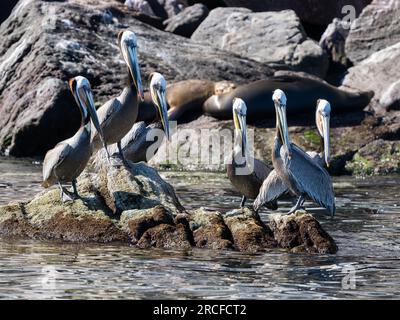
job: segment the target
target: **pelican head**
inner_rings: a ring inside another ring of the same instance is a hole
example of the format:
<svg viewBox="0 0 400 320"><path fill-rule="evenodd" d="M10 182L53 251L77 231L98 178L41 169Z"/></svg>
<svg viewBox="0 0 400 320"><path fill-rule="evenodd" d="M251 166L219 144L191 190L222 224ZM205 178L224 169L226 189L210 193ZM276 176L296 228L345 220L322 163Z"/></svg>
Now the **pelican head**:
<svg viewBox="0 0 400 320"><path fill-rule="evenodd" d="M238 98L234 98L233 100L233 104L232 108L233 112L233 117L235 129L236 130L240 133L242 140L242 146L243 150L247 150L247 130L246 121L247 107L245 103L242 99Z"/></svg>
<svg viewBox="0 0 400 320"><path fill-rule="evenodd" d="M164 77L159 73L155 72L150 75L150 91L153 102L157 108L167 139L170 140L170 132L168 115L167 111L166 92L166 81Z"/></svg>
<svg viewBox="0 0 400 320"><path fill-rule="evenodd" d="M317 102L316 117L316 124L320 135L323 139L324 143L324 152L326 165L329 167L330 159L330 118L331 106L328 101L320 98Z"/></svg>
<svg viewBox="0 0 400 320"><path fill-rule="evenodd" d="M80 110L82 115L83 123L85 124L89 123L90 118L94 126L99 133L103 143L104 147L106 147L104 138L102 130L98 119L96 110L94 105L94 101L89 81L84 77L78 76L69 80L69 86L71 91Z"/></svg>
<svg viewBox="0 0 400 320"><path fill-rule="evenodd" d="M286 116L286 107L287 99L285 94L282 90L278 89L274 91L272 98L273 101L275 106L277 121L277 126L279 130L283 143L285 144L287 148L289 153L289 158L291 155L291 147L289 138L287 121Z"/></svg>
<svg viewBox="0 0 400 320"><path fill-rule="evenodd" d="M135 86L137 90L138 96L142 102L144 99L144 93L141 78L140 69L138 61L137 52L137 39L135 33L128 30L119 32L118 38L120 49L125 62L127 65Z"/></svg>

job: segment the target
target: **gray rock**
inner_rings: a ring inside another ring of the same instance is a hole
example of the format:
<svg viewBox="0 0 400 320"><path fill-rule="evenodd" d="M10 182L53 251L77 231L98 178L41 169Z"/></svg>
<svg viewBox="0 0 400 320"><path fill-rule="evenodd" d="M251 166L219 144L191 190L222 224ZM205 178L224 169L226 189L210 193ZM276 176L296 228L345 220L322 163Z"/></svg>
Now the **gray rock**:
<svg viewBox="0 0 400 320"><path fill-rule="evenodd" d="M145 0L126 0L124 4L131 10L134 10L142 13L147 15L154 16L155 14L152 9L149 3Z"/></svg>
<svg viewBox="0 0 400 320"><path fill-rule="evenodd" d="M317 0L273 0L223 0L228 6L237 7L243 7L248 8L254 11L279 11L289 9L294 10L301 20L310 24L326 26L335 18L343 18L348 12L343 13L342 11L344 6L349 5L353 7L357 15L361 12L363 8L371 2L371 0L323 0L325 1Z"/></svg>
<svg viewBox="0 0 400 320"><path fill-rule="evenodd" d="M348 24L339 19L335 18L332 23L328 26L326 30L321 37L319 44L325 52L329 57L331 62L343 65L348 65L347 57L345 51L345 42L349 32Z"/></svg>
<svg viewBox="0 0 400 320"><path fill-rule="evenodd" d="M365 8L361 14L353 23L348 37L346 41L346 52L349 59L355 64L359 63L374 53L385 48L400 42L400 2L395 0L374 0L370 5Z"/></svg>
<svg viewBox="0 0 400 320"><path fill-rule="evenodd" d="M168 17L170 18L180 13L184 8L184 6L180 1L176 0L157 0L164 9L166 12Z"/></svg>
<svg viewBox="0 0 400 320"><path fill-rule="evenodd" d="M139 46L138 50L143 82L146 86L149 73L156 71L162 73L169 82L183 80L189 78L201 78L216 81L227 79L239 83L266 77L272 74L271 69L257 62L236 56L156 29L139 21L139 16L118 2L98 1L94 4L83 4L84 1L52 2L21 0L11 15L0 27L0 146L14 156L29 156L42 155L60 141L73 135L79 126L80 114L70 93L66 81L73 76L80 75L87 77L91 82L97 106L119 93L125 83L126 68L120 55L116 41L118 32L123 29L129 28L137 34ZM44 86L50 88L49 92L41 90Z"/></svg>
<svg viewBox="0 0 400 320"><path fill-rule="evenodd" d="M219 48L269 65L274 68L298 71L304 71L321 77L325 76L328 66L328 60L322 49L315 41L308 39L295 13L290 10L278 12L268 12L254 13L244 8L218 8L213 10L192 35L192 40Z"/></svg>
<svg viewBox="0 0 400 320"><path fill-rule="evenodd" d="M389 86L389 88L385 91L384 91L380 99L379 103L384 109L388 111L393 110L400 110L400 80Z"/></svg>
<svg viewBox="0 0 400 320"><path fill-rule="evenodd" d="M196 4L186 8L181 12L173 17L165 21L166 26L165 31L171 32L185 37L190 37L197 28L201 23L207 16L209 12L208 8L202 4Z"/></svg>
<svg viewBox="0 0 400 320"><path fill-rule="evenodd" d="M369 57L348 70L348 72L343 81L343 86L351 89L367 91L370 90L374 91L375 95L375 100L378 102L374 106L377 111L383 107L388 108L389 105L400 99L399 90L395 89L399 86L395 84L400 80L400 69L396 67L395 62L400 60L400 41L399 43L379 51L373 54ZM379 105L381 101L384 105Z"/></svg>

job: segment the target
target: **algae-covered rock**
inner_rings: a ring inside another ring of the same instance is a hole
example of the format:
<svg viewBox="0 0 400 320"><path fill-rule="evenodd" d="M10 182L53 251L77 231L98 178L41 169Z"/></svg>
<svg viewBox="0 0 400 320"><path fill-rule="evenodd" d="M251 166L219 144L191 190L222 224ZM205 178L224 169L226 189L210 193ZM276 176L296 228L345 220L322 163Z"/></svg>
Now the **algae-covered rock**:
<svg viewBox="0 0 400 320"><path fill-rule="evenodd" d="M142 163L134 164L130 162L125 164L116 157L109 161L99 153L92 164L78 179L78 190L81 198L71 201L62 202L57 188L41 192L30 201L25 203L13 203L0 207L0 236L36 239L59 240L74 242L124 242L143 248L189 249L193 247L206 248L214 250L233 249L245 252L258 252L277 247L310 252L335 252L337 248L334 242L311 215L303 213L279 218L275 216L269 224L265 224L253 210L246 208L234 210L224 214L206 210L202 208L187 212L180 203L172 186L162 179L155 170Z"/></svg>
<svg viewBox="0 0 400 320"><path fill-rule="evenodd" d="M230 211L224 215L224 221L231 231L235 246L241 251L255 252L276 246L276 243L273 237L273 234L268 226L263 223L257 213L247 208Z"/></svg>
<svg viewBox="0 0 400 320"><path fill-rule="evenodd" d="M190 226L192 231L195 244L198 247L214 249L227 249L233 247L233 242L232 235L229 229L224 222L222 215L218 212L211 212L201 208L191 213L190 218Z"/></svg>
<svg viewBox="0 0 400 320"><path fill-rule="evenodd" d="M338 248L335 242L329 234L324 230L316 219L310 214L304 211L296 211L296 213L289 215L283 215L275 214L270 219L269 226L279 247L290 249L293 252L329 253L333 254L337 252Z"/></svg>
<svg viewBox="0 0 400 320"><path fill-rule="evenodd" d="M380 139L367 144L356 153L351 161L347 163L346 168L355 174L362 175L382 174L399 173L400 171L400 144L396 141L387 141Z"/></svg>

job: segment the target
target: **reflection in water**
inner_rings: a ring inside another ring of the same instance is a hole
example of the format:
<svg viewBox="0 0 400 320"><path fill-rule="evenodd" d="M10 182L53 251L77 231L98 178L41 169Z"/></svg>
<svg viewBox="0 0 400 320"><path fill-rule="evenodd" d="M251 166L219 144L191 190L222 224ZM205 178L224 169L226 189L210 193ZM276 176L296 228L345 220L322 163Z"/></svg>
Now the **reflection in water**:
<svg viewBox="0 0 400 320"><path fill-rule="evenodd" d="M340 251L335 255L317 255L295 254L275 250L251 255L227 251L213 251L197 249L186 251L158 250L142 250L123 244L102 245L98 244L87 245L25 240L0 240L0 298L121 298L149 299L166 298L282 298L286 299L337 298L399 298L400 276L400 239L399 188L400 176L359 179L343 177L334 180L338 207L336 218L332 220L319 209L307 202L318 219L337 241ZM188 209L202 206L223 212L239 205L240 199L235 194L223 174L201 173L191 173L188 177L185 173L163 172L163 176L175 187L182 202ZM40 167L25 162L0 159L0 204L31 197L40 190ZM352 289L342 285L346 270L355 270L356 288ZM292 204L288 201L283 201L280 210L286 211ZM261 218L268 220L268 214L263 210Z"/></svg>

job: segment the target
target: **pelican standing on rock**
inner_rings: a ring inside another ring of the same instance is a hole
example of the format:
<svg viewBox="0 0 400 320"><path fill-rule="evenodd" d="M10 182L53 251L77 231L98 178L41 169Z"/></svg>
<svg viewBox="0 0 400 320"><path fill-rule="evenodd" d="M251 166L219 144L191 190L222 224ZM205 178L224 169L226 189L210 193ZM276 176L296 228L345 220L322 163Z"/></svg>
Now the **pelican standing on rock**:
<svg viewBox="0 0 400 320"><path fill-rule="evenodd" d="M153 103L157 111L157 116L153 123L151 123L147 127L144 121L136 123L128 133L121 141L121 148L125 158L126 159L136 163L142 161L147 162L153 154L147 154L148 148L155 143L149 139L148 134L153 130L164 130L166 136L169 141L170 137L170 131L167 107L166 94L167 83L164 77L159 73L154 72L150 76L150 92ZM161 136L157 135L161 141L157 141L157 144L160 145L164 135ZM111 154L116 151L115 144L111 150Z"/></svg>
<svg viewBox="0 0 400 320"><path fill-rule="evenodd" d="M135 123L138 115L138 98L143 100L144 96L137 54L137 39L133 32L127 30L119 33L118 37L118 41L122 56L128 68L129 84L123 90L119 96L108 101L102 106L97 111L101 127L103 131L104 136L107 146L116 143L121 157L124 159L121 147L121 140L129 131ZM101 146L101 140L97 132L92 132L92 148L93 152L97 151Z"/></svg>
<svg viewBox="0 0 400 320"><path fill-rule="evenodd" d="M239 98L235 98L233 101L233 118L235 130L235 134L234 149L232 153L232 157L226 167L227 174L232 184L242 196L241 207L244 207L247 198L255 199L263 182L271 171L271 169L261 161L252 157L248 154L246 116L247 108L245 102ZM276 201L272 201L266 205L271 209L277 209Z"/></svg>
<svg viewBox="0 0 400 320"><path fill-rule="evenodd" d="M329 167L330 157L330 117L331 107L329 101L320 98L317 102L316 112L315 116L317 129L320 138L319 152L311 151L306 152L313 160L317 164L322 167ZM288 192L289 192L288 187L280 179L275 169L271 171L268 177L264 182L260 189L260 191L254 204L254 207L256 211L268 201L272 190L275 199Z"/></svg>
<svg viewBox="0 0 400 320"><path fill-rule="evenodd" d="M100 135L100 139L104 142L103 138L103 134L99 124L89 82L86 78L79 76L69 80L70 89L81 112L82 119L80 128L74 136L57 144L53 149L49 150L46 154L43 165L43 187L47 188L57 183L60 189L60 194L62 201L67 200L72 200L79 197L76 185L76 179L84 169L91 155L91 146L90 142L91 132L91 119L94 126ZM73 193L65 189L61 184L72 182L73 189Z"/></svg>
<svg viewBox="0 0 400 320"><path fill-rule="evenodd" d="M266 186L264 191L263 200L269 202L277 199L281 192L280 188L282 184L288 188L290 192L298 197L297 204L287 213L290 214L301 208L307 196L321 206L327 209L332 217L335 213L335 202L332 182L328 172L314 161L309 155L296 145L290 141L289 136L286 115L286 97L283 91L278 89L274 91L273 100L276 111L276 136L274 146L272 152L272 159L273 165L279 179L277 187L270 175L265 182ZM255 210L258 210L262 203L259 196L254 203Z"/></svg>

